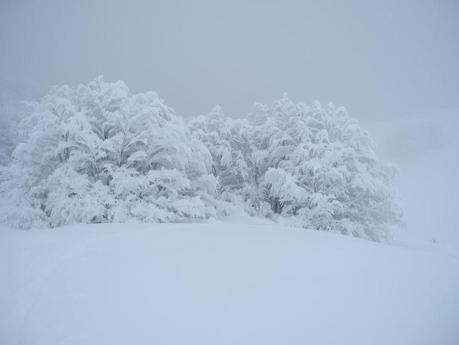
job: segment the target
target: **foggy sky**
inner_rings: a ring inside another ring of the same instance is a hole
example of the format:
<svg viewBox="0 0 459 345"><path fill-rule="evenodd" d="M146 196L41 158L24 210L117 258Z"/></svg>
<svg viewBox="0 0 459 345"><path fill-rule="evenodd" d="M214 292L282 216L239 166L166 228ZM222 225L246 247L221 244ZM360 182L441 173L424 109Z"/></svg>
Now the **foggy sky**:
<svg viewBox="0 0 459 345"><path fill-rule="evenodd" d="M216 104L220 104L228 114L235 116L245 115L256 100L269 103L286 91L295 100L333 102L347 107L353 115L364 121L384 117L408 116L421 111L455 108L459 106L459 6L457 1L299 1L133 1L1 0L0 5L0 78L34 83L42 93L52 84L75 84L89 81L101 73L107 81L124 80L133 92L155 90L180 114L185 116L206 113Z"/></svg>

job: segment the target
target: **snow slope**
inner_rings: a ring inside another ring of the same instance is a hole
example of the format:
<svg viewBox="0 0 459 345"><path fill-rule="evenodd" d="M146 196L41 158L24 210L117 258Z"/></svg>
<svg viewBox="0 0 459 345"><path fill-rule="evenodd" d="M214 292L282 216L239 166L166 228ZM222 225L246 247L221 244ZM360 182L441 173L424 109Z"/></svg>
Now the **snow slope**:
<svg viewBox="0 0 459 345"><path fill-rule="evenodd" d="M266 222L245 223L235 220L231 222L203 224L171 224L81 225L52 230L22 231L0 228L0 343L4 345L15 344L200 344L373 344L404 345L459 344L459 263L457 258L436 252L377 243L330 234L282 227Z"/></svg>
<svg viewBox="0 0 459 345"><path fill-rule="evenodd" d="M396 162L399 166L399 174L396 185L401 198L402 207L404 212L404 220L407 224L407 236L410 242L438 243L446 250L459 254L459 217L457 216L459 208L459 150L459 109L450 109L421 114L413 114L395 119L390 117L379 122L372 122L365 124L378 145L380 155L383 159Z"/></svg>

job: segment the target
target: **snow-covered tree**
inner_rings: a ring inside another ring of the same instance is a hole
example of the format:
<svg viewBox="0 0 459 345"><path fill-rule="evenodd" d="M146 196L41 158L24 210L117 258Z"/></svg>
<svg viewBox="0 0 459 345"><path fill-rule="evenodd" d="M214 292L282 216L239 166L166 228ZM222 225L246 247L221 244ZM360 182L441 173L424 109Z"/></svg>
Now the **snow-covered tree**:
<svg viewBox="0 0 459 345"><path fill-rule="evenodd" d="M225 115L220 107L215 107L208 116L199 116L186 123L153 92L132 94L123 82L107 83L100 77L85 85L55 87L38 102L32 104L30 112L22 121L15 137L19 142L13 152L11 162L0 169L0 220L19 227L44 226L53 227L73 223L125 222L129 221L168 222L203 220L226 213L228 203L243 204L246 211L305 228L333 231L376 240L386 236L388 227L400 221L401 216L391 188L394 168L381 162L375 153L373 144L368 135L344 109L330 105L295 103L285 95L270 106L257 103L246 119L233 119Z"/></svg>
<svg viewBox="0 0 459 345"><path fill-rule="evenodd" d="M18 142L18 125L27 110L27 104L24 100L33 98L38 94L38 90L32 81L25 81L2 79L0 77L0 165L6 165L10 162L12 153Z"/></svg>
<svg viewBox="0 0 459 345"><path fill-rule="evenodd" d="M207 117L200 117L192 121L191 128L211 151L214 163L214 173L219 179L222 190L229 190L242 196L255 213L271 216L301 227L339 232L376 240L386 236L388 227L400 221L401 213L395 202L392 186L394 168L381 162L376 156L373 144L368 135L359 125L357 121L349 116L344 108L337 108L332 104L324 107L316 101L311 107L301 103L294 103L286 95L274 102L271 107L257 103L246 120L233 120L224 116L220 109ZM236 176L242 177L235 183Z"/></svg>
<svg viewBox="0 0 459 345"><path fill-rule="evenodd" d="M205 146L191 135L185 123L154 93L132 94L123 82L107 83L100 77L88 84L73 88L66 86L56 87L39 102L35 103L31 112L22 122L20 128L23 140L14 151L12 164L2 172L2 192L13 206L3 210L3 217L11 222L15 204L27 203L29 209L33 209L32 219L13 224L19 226L30 226L36 223L57 226L77 222L101 222L137 220L160 221L182 221L188 219L205 219L215 214L215 183L211 173L211 157Z"/></svg>
<svg viewBox="0 0 459 345"><path fill-rule="evenodd" d="M0 165L6 165L9 163L12 152L14 149L15 140L16 140L17 119L16 115L17 113L15 108L10 104L0 103Z"/></svg>

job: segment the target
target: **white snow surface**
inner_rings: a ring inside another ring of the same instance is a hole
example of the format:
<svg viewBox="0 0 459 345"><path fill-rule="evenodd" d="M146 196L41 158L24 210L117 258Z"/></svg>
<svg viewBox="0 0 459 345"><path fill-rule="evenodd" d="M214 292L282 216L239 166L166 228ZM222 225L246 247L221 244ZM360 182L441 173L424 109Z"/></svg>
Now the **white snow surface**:
<svg viewBox="0 0 459 345"><path fill-rule="evenodd" d="M35 344L110 344L252 344L365 344L404 345L459 344L459 262L457 258L440 251L377 243L328 233L282 227L267 221L235 218L227 221L202 224L125 224L77 225L51 230L15 230L0 227L0 343L4 345Z"/></svg>

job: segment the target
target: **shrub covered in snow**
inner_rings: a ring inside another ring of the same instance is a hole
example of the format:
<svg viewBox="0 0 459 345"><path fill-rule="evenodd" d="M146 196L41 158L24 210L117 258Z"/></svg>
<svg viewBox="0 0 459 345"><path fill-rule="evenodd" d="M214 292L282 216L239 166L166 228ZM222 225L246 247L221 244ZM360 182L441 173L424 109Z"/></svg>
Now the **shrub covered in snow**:
<svg viewBox="0 0 459 345"><path fill-rule="evenodd" d="M33 105L30 113L20 124L18 145L14 150L10 165L2 168L0 176L0 193L3 199L0 215L5 222L18 227L45 226L53 227L73 223L126 222L132 221L155 222L175 222L199 220L215 217L226 210L222 205L243 204L247 212L280 220L296 226L337 232L373 239L384 237L389 226L399 221L400 213L395 203L391 185L393 169L379 161L367 134L344 108L324 107L317 102L310 106L293 102L286 96L269 106L256 104L246 119L235 119L225 116L221 108L216 106L208 116L199 116L186 123L154 93L132 94L123 82L107 83L100 77L86 85L54 87L48 95Z"/></svg>

